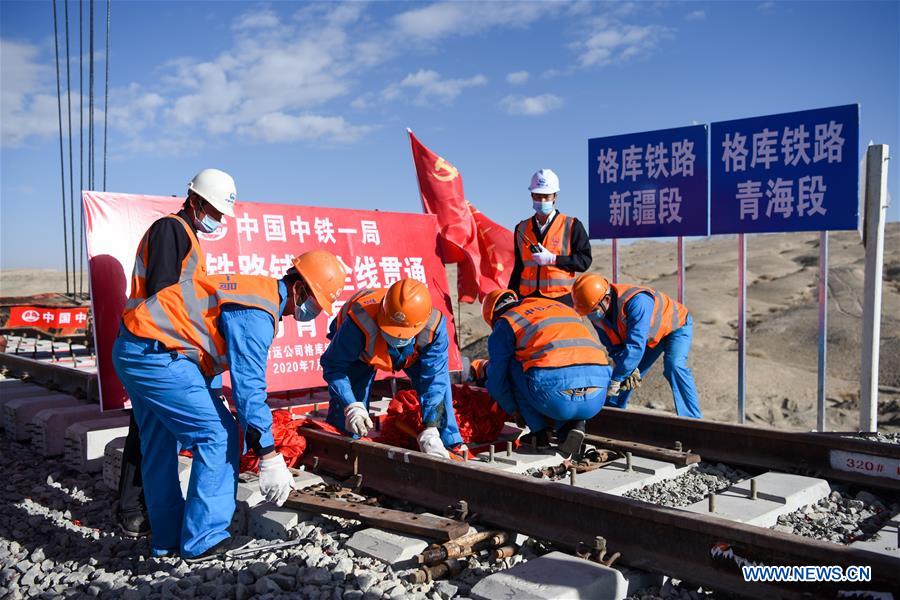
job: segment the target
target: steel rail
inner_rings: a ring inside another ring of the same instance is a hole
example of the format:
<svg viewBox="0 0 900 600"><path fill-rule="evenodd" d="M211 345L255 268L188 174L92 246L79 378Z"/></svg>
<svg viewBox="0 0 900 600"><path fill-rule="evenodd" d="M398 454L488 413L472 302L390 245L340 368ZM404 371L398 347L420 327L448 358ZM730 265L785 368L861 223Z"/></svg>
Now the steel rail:
<svg viewBox="0 0 900 600"><path fill-rule="evenodd" d="M0 353L0 371L4 376L24 379L53 390L59 390L92 401L99 401L99 391L97 373L72 368L57 364L49 363L9 353Z"/></svg>
<svg viewBox="0 0 900 600"><path fill-rule="evenodd" d="M464 499L471 513L477 513L483 522L499 528L520 532L572 551L582 542L589 543L597 536L605 537L609 550L622 553L622 561L634 567L662 573L697 584L746 597L786 598L837 597L840 591L887 591L900 589L900 560L860 549L828 543L708 516L650 504L556 482L507 473L471 462L461 464L370 441L355 440L311 429L301 430L308 443L302 460L308 467L338 476L361 475L363 487L439 511ZM841 582L808 584L786 583L745 583L740 567L745 561L761 565L806 565L871 566L873 579L866 583Z"/></svg>
<svg viewBox="0 0 900 600"><path fill-rule="evenodd" d="M647 411L604 408L587 426L587 433L662 447L673 448L678 441L684 449L700 454L703 459L751 467L816 474L826 479L895 492L900 491L900 444L887 444L854 438L846 438L820 433L788 432L762 427L732 424L696 419L684 418ZM877 471L880 463L883 470Z"/></svg>

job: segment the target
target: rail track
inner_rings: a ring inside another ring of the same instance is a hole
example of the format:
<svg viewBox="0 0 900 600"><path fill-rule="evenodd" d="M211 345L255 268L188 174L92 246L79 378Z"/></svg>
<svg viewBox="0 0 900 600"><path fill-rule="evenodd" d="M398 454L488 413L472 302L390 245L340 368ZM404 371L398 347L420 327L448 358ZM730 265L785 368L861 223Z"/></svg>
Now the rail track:
<svg viewBox="0 0 900 600"><path fill-rule="evenodd" d="M357 487L441 512L463 501L482 524L522 533L574 553L602 537L610 553L621 553L621 562L633 567L664 574L708 588L744 597L791 598L870 596L900 591L900 558L735 522L712 515L693 513L570 485L568 480L554 481L500 471L473 460L464 463L433 458L421 453L366 440L355 440L311 429L302 430L308 446L302 459L307 469L339 478L353 478ZM896 496L900 489L900 446L822 434L783 432L765 428L691 420L648 412L606 409L588 424L589 441L604 439L613 450L679 460L697 453L705 460L755 468L811 474L860 488L877 490ZM741 564L800 566L808 565L871 566L872 576L869 582L787 583L746 583L741 575ZM26 375L39 383L90 390L83 372L48 363L0 353L0 370L11 376Z"/></svg>

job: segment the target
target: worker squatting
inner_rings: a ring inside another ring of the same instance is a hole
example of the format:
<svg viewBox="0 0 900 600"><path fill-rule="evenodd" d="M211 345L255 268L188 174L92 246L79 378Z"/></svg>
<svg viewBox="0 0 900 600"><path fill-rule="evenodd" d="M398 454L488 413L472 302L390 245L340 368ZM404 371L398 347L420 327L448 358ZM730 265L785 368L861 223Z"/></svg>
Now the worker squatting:
<svg viewBox="0 0 900 600"><path fill-rule="evenodd" d="M434 307L428 287L413 278L400 279L389 286L359 289L334 313L345 286L346 268L335 255L320 249L294 256L281 278L248 274L211 274L196 234L216 232L224 215L233 217L237 190L232 178L221 170L207 169L193 177L182 210L154 222L140 242L121 326L113 350L114 367L132 402L133 412L125 447L117 516L122 532L134 537L152 534L151 551L158 556L178 554L189 562L213 559L238 546L228 532L235 506L239 457L249 447L259 459L259 485L267 501L283 505L295 483L274 443L271 413L266 404L266 367L281 319L291 315L299 324L310 323L322 312L333 316L320 362L330 397L327 421L348 436L365 437L373 426L368 410L369 392L377 371L405 372L419 396L423 428L416 438L421 451L443 459L466 451L454 413L448 366L449 341L445 316ZM610 282L598 275L578 275L590 266L590 246L581 222L556 211L559 180L549 168L535 173L530 188L535 216L520 222L515 231L515 263L509 289L494 290L484 298L482 315L492 330L488 343L489 360L474 361L471 376L483 384L503 410L526 423L538 447L548 447L554 434L561 454L568 456L581 450L586 422L608 404L623 408L648 369L661 355L679 415L700 417L695 387L686 363L693 324L686 308L655 289ZM193 452L192 472L186 497L181 497L176 456L181 448ZM221 395L221 373L230 372L237 423ZM244 449L238 447L238 424L243 434Z"/></svg>

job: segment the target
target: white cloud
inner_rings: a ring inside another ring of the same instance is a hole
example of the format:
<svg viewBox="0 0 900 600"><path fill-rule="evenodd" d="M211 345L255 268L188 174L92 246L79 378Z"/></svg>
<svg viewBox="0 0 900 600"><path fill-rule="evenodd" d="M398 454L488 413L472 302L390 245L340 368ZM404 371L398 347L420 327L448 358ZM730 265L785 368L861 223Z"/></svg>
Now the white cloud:
<svg viewBox="0 0 900 600"><path fill-rule="evenodd" d="M29 44L0 39L0 112L0 142L4 146L20 146L29 136L46 137L58 134L58 115L57 98L55 94L45 93L50 91L48 83L52 72L48 66L37 61L40 54L38 46Z"/></svg>
<svg viewBox="0 0 900 600"><path fill-rule="evenodd" d="M236 18L232 24L231 29L237 31L243 31L253 29L261 29L277 27L280 23L277 15L270 8L261 8L263 9L247 11Z"/></svg>
<svg viewBox="0 0 900 600"><path fill-rule="evenodd" d="M648 53L656 48L660 40L668 34L668 30L658 25L650 25L638 26L632 25L610 24L600 21L598 27L592 31L586 40L575 45L580 52L579 59L579 64L583 67L603 66L624 61Z"/></svg>
<svg viewBox="0 0 900 600"><path fill-rule="evenodd" d="M775 8L776 4L774 1L769 0L761 3L757 5L757 9L762 12L766 13L770 12Z"/></svg>
<svg viewBox="0 0 900 600"><path fill-rule="evenodd" d="M540 18L551 17L559 13L565 5L561 3L549 2L441 2L397 14L392 20L399 34L423 40L435 41L451 35L470 35L479 33L495 27L523 27L531 24Z"/></svg>
<svg viewBox="0 0 900 600"><path fill-rule="evenodd" d="M501 105L509 115L528 116L539 116L561 107L564 103L562 98L552 94L543 94L541 95L528 97L518 96L508 96L501 101Z"/></svg>
<svg viewBox="0 0 900 600"><path fill-rule="evenodd" d="M484 86L487 82L487 78L481 74L465 79L442 79L438 72L431 70L421 69L415 73L408 74L403 80L387 87L382 93L382 99L387 100L394 100L402 95L403 90L408 89L416 92L415 102L419 104L427 104L432 101L437 101L448 105L459 96L463 90L469 87Z"/></svg>
<svg viewBox="0 0 900 600"><path fill-rule="evenodd" d="M685 17L689 20L701 20L705 19L706 15L704 10L695 10L691 12Z"/></svg>
<svg viewBox="0 0 900 600"><path fill-rule="evenodd" d="M507 82L513 85L518 85L524 83L529 79L530 75L528 71L522 70L524 71L518 71L507 74L506 79Z"/></svg>
<svg viewBox="0 0 900 600"><path fill-rule="evenodd" d="M260 116L254 123L241 128L240 133L269 143L290 142L294 141L328 139L339 142L352 142L372 130L371 126L355 126L350 124L342 117L330 117L310 114L298 115L290 115L280 112L274 112Z"/></svg>

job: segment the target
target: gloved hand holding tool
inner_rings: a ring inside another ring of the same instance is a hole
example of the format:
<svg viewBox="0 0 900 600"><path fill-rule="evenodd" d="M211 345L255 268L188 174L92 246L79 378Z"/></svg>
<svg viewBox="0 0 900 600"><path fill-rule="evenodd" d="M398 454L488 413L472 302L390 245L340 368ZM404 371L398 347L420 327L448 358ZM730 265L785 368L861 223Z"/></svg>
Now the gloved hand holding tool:
<svg viewBox="0 0 900 600"><path fill-rule="evenodd" d="M556 262L556 255L549 251L540 244L537 244L538 251L532 253L532 259L540 266L554 265Z"/></svg>
<svg viewBox="0 0 900 600"><path fill-rule="evenodd" d="M279 506L283 505L290 493L296 486L292 475L288 469L281 454L276 453L266 458L261 458L259 466L259 478L260 490L267 501L272 502Z"/></svg>
<svg viewBox="0 0 900 600"><path fill-rule="evenodd" d="M360 402L352 402L344 409L345 421L345 430L360 437L364 437L373 426L373 423L364 404Z"/></svg>
<svg viewBox="0 0 900 600"><path fill-rule="evenodd" d="M640 386L642 382L642 378L639 369L635 368L634 370L622 383L621 390L635 390Z"/></svg>

